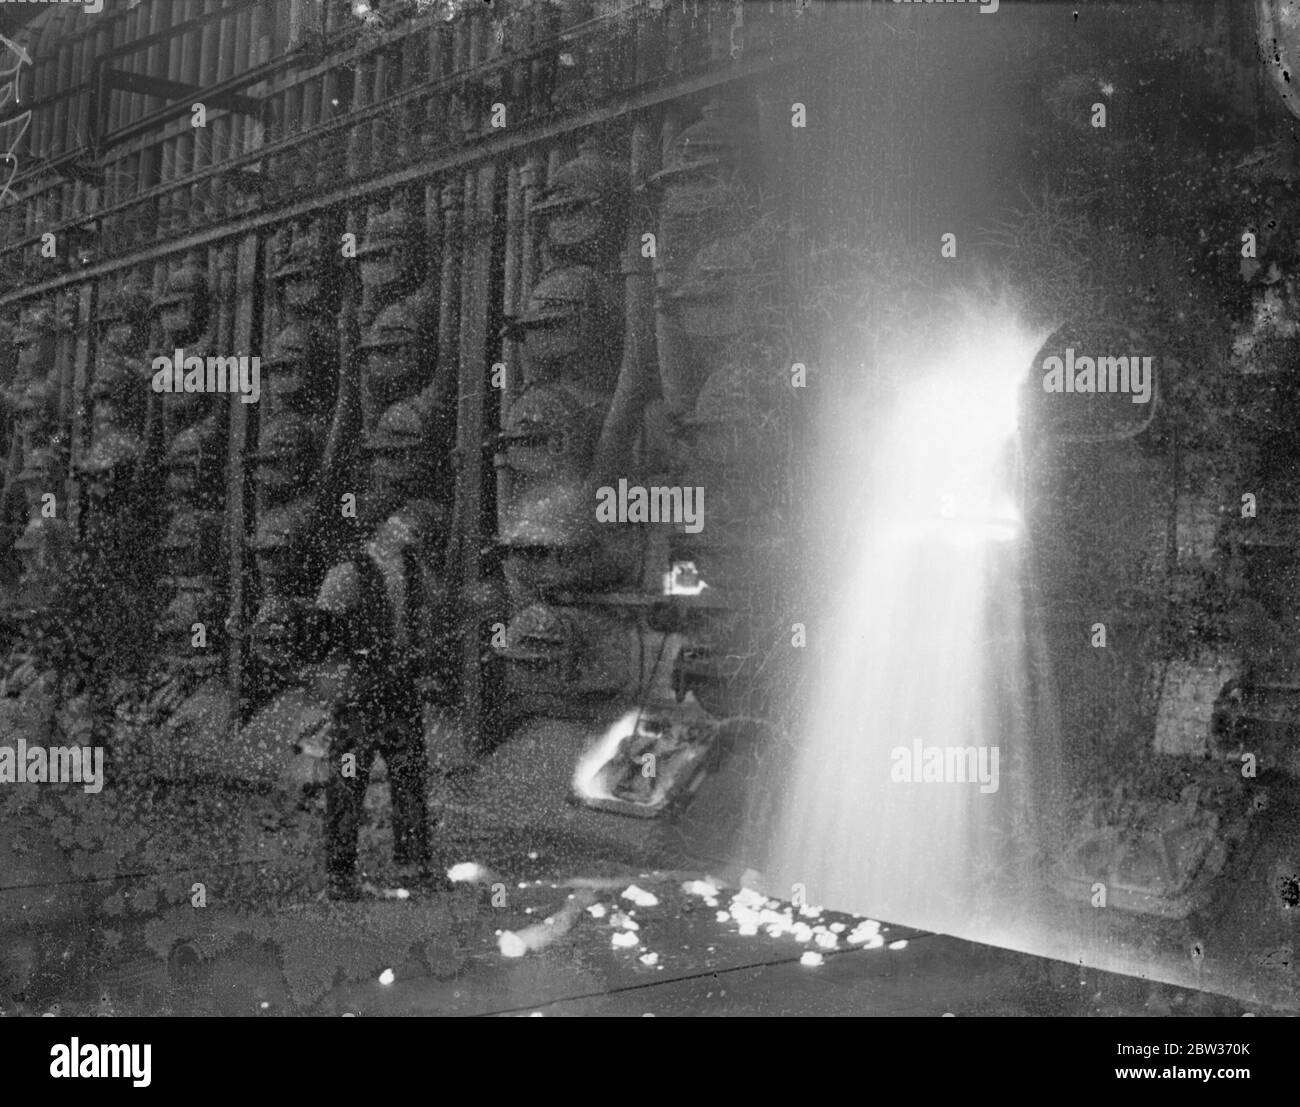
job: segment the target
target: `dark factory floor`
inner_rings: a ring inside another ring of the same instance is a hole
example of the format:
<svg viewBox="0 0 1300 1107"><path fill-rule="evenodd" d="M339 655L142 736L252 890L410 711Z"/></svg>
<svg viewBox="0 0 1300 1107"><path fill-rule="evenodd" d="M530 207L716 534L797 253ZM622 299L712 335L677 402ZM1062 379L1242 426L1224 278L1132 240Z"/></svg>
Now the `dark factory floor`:
<svg viewBox="0 0 1300 1107"><path fill-rule="evenodd" d="M471 773L443 775L431 800L440 863L479 866L474 878L449 891L335 904L324 900L319 811L294 803L291 763L281 761L281 782L249 785L257 767L228 745L210 759L193 736L173 753L174 780L156 778L94 795L22 785L6 789L3 849L23 863L6 866L0 884L0 918L8 922L0 1000L13 1013L211 1014L684 1015L1236 1015L1268 1008L1217 994L842 915L764 900L708 840L707 829L674 820L641 820L587 810L565 800L581 729L541 722L526 726ZM386 788L377 784L361 849L373 885L390 889ZM536 945L517 957L504 956L502 935L508 932ZM726 780L711 780L710 808L720 805Z"/></svg>

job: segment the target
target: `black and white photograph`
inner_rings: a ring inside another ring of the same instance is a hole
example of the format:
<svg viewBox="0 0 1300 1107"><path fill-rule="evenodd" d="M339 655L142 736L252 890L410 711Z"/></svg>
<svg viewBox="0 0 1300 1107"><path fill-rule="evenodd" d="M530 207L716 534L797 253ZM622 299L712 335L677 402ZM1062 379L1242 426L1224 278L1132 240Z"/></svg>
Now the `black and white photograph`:
<svg viewBox="0 0 1300 1107"><path fill-rule="evenodd" d="M247 1017L826 1017L1093 1020L1085 1039L1041 1029L1038 1063L1079 1072L1080 1088L1251 1081L1259 1019L1300 1015L1300 131L1300 0L0 0L0 1017L55 1018L9 1049L37 1079L165 1087L150 1068L194 1064L224 1089L225 1034L286 1055L309 1037L241 1030ZM327 1090L342 1023L298 1063ZM905 1028L886 1052L924 1067L932 1051ZM231 1020L215 1030L169 1030L194 1017ZM932 1041L978 1040L941 1024Z"/></svg>

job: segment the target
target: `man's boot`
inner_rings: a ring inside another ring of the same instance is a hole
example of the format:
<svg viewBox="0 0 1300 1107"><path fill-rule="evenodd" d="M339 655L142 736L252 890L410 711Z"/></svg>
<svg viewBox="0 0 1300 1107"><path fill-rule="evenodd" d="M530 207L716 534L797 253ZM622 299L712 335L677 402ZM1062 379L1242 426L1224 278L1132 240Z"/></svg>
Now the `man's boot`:
<svg viewBox="0 0 1300 1107"><path fill-rule="evenodd" d="M325 786L325 822L327 885L329 898L340 900L356 900L362 896L357 874L359 829L364 813L364 802L369 776L369 760L363 748L364 734L361 719L354 717L345 717L339 720L331 735L329 773ZM342 774L342 759L347 752L356 755L356 776L350 777Z"/></svg>

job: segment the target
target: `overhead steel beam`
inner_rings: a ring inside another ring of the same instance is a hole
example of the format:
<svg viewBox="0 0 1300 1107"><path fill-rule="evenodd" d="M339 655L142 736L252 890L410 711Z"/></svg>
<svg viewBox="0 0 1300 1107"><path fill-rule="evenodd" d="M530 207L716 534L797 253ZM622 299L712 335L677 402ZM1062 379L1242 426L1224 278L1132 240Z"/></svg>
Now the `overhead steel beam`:
<svg viewBox="0 0 1300 1107"><path fill-rule="evenodd" d="M778 59L768 58L734 64L669 85L659 84L647 90L617 96L601 107L559 120L525 127L510 135L488 135L465 144L440 157L422 159L409 166L369 180L346 184L327 193L207 228L165 243L160 243L0 297L0 308L44 295L79 281L96 279L119 270L164 259L285 222L313 216L329 209L349 206L416 182L422 182L569 134L576 133L619 116L801 63L804 59L797 55ZM269 146L256 152L263 156L273 151ZM108 212L99 210L93 214L102 219ZM212 168L209 173L221 172L226 166Z"/></svg>
<svg viewBox="0 0 1300 1107"><path fill-rule="evenodd" d="M150 95L173 101L191 101L198 95L206 106L221 108L244 115L260 116L264 109L264 101L226 89L215 93L200 86L145 74L138 74L103 66L100 70L100 88Z"/></svg>

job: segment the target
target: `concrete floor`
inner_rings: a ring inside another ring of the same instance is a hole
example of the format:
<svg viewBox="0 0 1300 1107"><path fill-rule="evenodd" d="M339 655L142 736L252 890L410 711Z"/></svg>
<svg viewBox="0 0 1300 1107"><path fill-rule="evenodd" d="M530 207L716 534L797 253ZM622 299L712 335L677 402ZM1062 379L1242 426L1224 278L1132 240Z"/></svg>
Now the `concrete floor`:
<svg viewBox="0 0 1300 1107"><path fill-rule="evenodd" d="M763 932L742 935L735 919L718 921L733 892L719 891L717 908L683 889L684 882L711 874L734 891L744 863L732 855L727 822L737 809L739 783L722 775L706 783L686 817L640 821L570 804L567 785L586 732L572 723L528 723L472 772L440 777L431 800L442 863L475 862L493 875L449 893L337 906L321 898L320 814L295 809L292 792L267 781L265 746L259 751L262 786L250 786L237 749L204 750L192 735L171 750L166 773L92 796L35 785L7 787L0 845L14 862L0 871L0 1005L16 1013L212 1014L685 1015L991 1015L1236 1014L1267 1009L1241 999L887 925L878 948L848 948L844 938L858 920L828 913L821 921L844 923L838 945L817 967L799 963L809 944ZM579 911L572 927L544 949L510 960L498 951L498 933L523 929L565 908L573 894L592 898L607 914ZM363 864L381 886L388 855L386 788L375 786L372 824L363 836ZM638 940L632 948L614 948L610 911L632 911ZM635 907L620 895L633 882L659 898L655 906ZM294 768L281 756L277 779L292 779Z"/></svg>

